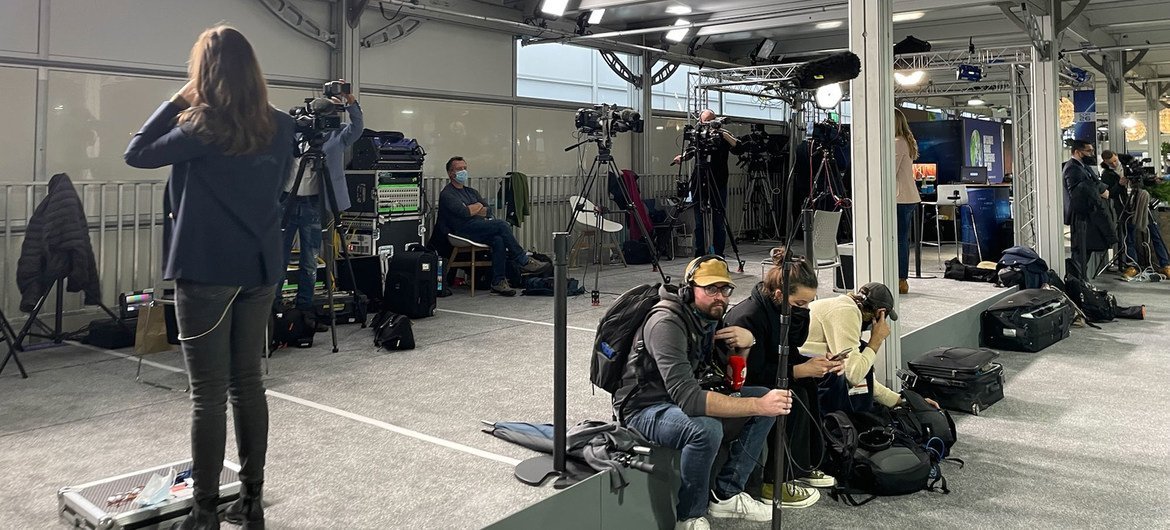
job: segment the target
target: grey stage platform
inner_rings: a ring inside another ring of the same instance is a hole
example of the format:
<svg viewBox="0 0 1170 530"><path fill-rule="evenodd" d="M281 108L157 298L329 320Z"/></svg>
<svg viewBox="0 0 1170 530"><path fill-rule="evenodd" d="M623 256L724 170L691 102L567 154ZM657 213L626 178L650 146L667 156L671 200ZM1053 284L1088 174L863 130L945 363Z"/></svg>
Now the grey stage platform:
<svg viewBox="0 0 1170 530"><path fill-rule="evenodd" d="M458 292L442 300L436 317L414 321L418 350L390 353L373 348L369 331L352 325L339 328L341 352L330 355L325 334L313 349L280 351L272 360L268 381L272 421L267 496L271 529L370 528L482 528L554 495L554 489L525 487L512 477L512 466L531 452L479 433L479 420L547 421L551 413L551 298L504 298ZM1041 354L1007 354L1008 397L978 418L960 417L960 453L969 467L948 473L954 493L946 497L928 494L881 500L857 510L828 502L789 514L792 527L1002 526L1007 527L1163 526L1170 524L1161 495L1170 489L1170 429L1164 414L1148 414L1166 402L1170 364L1160 338L1169 330L1170 287L1118 285L1113 287L1124 302L1151 304L1151 320L1110 324L1103 331L1075 330L1072 338ZM0 528L55 528L55 489L187 457L189 409L178 353L155 354L143 375L159 387L133 383L134 364L114 353L72 344L21 355L32 376L25 381L7 371L0 378L0 463L5 479L0 491ZM569 300L569 421L609 417L608 395L592 393L586 376L593 328L606 307L593 308L586 295ZM951 308L952 313L997 293L993 290L971 295L974 285L940 279L915 281L903 307L903 327L914 332ZM648 265L606 268L601 283L606 303L626 288L655 279ZM747 270L735 299L745 296L767 247L746 247ZM667 263L668 272L680 278L686 259ZM747 525L717 523L715 528L751 528Z"/></svg>

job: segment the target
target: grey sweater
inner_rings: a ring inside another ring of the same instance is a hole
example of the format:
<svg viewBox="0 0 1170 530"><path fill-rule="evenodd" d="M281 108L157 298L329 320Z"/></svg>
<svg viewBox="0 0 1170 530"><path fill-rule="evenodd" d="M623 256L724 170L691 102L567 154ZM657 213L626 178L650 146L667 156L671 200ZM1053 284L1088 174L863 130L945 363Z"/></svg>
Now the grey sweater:
<svg viewBox="0 0 1170 530"><path fill-rule="evenodd" d="M673 403L689 416L706 416L706 391L700 387L694 372L711 352L705 351L713 341L710 333L704 331L700 319L689 306L681 303L675 293L663 287L660 291L662 299L678 302L682 314L669 310L656 309L648 317L642 329L645 350L633 352L626 368L621 387L614 395L615 408L622 418L653 405L665 402ZM642 383L638 383L637 368L642 371Z"/></svg>

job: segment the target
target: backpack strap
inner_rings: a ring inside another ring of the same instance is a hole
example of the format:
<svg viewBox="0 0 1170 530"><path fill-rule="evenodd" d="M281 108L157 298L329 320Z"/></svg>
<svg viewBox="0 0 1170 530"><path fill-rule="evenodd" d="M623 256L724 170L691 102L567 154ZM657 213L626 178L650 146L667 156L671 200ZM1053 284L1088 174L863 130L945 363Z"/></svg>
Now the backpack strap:
<svg viewBox="0 0 1170 530"><path fill-rule="evenodd" d="M644 360L642 354L646 353L644 338L645 324L654 313L665 311L669 311L683 318L684 331L687 337L688 351L693 345L691 338L691 326L687 323L680 303L668 300L661 300L650 309L636 333L633 344L631 346L627 364L633 363L635 378L635 384L630 393L614 404L614 418L619 424L624 426L624 407L627 401L636 395L643 386L645 381Z"/></svg>

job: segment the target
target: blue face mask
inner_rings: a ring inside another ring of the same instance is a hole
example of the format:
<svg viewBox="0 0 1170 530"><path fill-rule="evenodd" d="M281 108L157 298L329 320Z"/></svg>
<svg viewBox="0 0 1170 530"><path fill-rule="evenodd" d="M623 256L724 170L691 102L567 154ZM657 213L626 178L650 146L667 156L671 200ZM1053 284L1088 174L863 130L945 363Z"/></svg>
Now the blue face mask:
<svg viewBox="0 0 1170 530"><path fill-rule="evenodd" d="M469 175L467 170L461 170L456 172L455 176L455 180L462 185L466 185L468 181Z"/></svg>

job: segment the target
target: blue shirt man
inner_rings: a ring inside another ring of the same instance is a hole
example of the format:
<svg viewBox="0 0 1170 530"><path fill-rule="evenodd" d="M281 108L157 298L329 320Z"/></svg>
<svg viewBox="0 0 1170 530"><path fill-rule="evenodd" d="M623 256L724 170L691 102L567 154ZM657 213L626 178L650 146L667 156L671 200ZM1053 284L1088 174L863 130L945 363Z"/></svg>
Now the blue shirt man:
<svg viewBox="0 0 1170 530"><path fill-rule="evenodd" d="M310 311L313 306L313 295L317 269L317 261L322 244L322 215L328 212L330 224L334 214L331 202L321 195L325 190L321 188L321 176L307 168L296 190L292 190L297 172L295 167L288 178L283 199L287 209L286 216L290 222L283 228L284 262L286 268L290 260L294 239L299 236L299 269L295 307L304 311ZM362 110L352 94L345 94L346 108L350 121L340 129L328 132L322 148L331 186L336 200L337 212L347 210L351 205L345 179L344 164L345 150L359 139L364 129ZM283 285L283 277L277 288ZM317 325L318 332L324 327ZM278 289L277 303L280 298Z"/></svg>
<svg viewBox="0 0 1170 530"><path fill-rule="evenodd" d="M464 158L456 156L448 160L446 167L450 183L440 192L438 225L453 234L476 242L489 245L492 250L492 292L505 296L515 296L515 291L507 282L505 268L510 255L523 272L537 273L549 269L552 264L530 258L512 233L511 227L506 221L492 218L490 207L476 189L468 186L468 166Z"/></svg>

